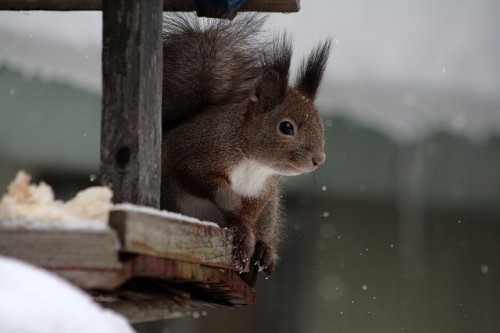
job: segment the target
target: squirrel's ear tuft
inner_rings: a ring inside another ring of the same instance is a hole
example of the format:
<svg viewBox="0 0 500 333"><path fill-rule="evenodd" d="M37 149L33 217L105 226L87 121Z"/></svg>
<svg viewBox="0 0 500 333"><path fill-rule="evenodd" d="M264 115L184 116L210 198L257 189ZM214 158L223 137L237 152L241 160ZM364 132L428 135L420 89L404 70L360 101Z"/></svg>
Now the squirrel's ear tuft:
<svg viewBox="0 0 500 333"><path fill-rule="evenodd" d="M301 92L314 101L315 98L326 67L326 64L330 54L332 46L332 39L328 38L327 40L314 48L308 58L303 60L300 66L296 84L296 88Z"/></svg>
<svg viewBox="0 0 500 333"><path fill-rule="evenodd" d="M263 52L261 60L263 72L261 80L259 83L260 95L263 96L271 97L271 104L278 105L283 101L288 87L289 74L292 52L291 41L284 32L282 35L275 38L274 39ZM266 89L270 89L271 95L266 93L264 86Z"/></svg>

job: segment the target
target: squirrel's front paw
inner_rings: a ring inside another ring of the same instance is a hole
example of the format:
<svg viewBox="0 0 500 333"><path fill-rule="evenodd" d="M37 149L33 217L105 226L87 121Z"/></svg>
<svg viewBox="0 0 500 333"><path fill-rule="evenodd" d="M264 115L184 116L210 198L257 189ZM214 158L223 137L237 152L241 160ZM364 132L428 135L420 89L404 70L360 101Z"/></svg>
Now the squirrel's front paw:
<svg viewBox="0 0 500 333"><path fill-rule="evenodd" d="M233 248L233 258L236 263L238 268L244 269L247 264L250 260L254 251L255 239L254 233L249 229L245 227L238 227L234 229Z"/></svg>
<svg viewBox="0 0 500 333"><path fill-rule="evenodd" d="M258 266L259 270L264 272L268 276L272 274L277 263L278 257L276 249L272 245L262 241L258 241L255 246L255 250L254 254L252 258L252 263Z"/></svg>

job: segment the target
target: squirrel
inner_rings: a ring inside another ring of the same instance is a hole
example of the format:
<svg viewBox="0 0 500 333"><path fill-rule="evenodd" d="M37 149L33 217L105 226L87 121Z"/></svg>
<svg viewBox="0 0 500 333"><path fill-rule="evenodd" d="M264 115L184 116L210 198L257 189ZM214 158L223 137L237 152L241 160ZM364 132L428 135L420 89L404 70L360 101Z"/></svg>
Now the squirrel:
<svg viewBox="0 0 500 333"><path fill-rule="evenodd" d="M233 21L211 19L202 21L196 17L172 15L164 18L163 101L162 110L163 124L161 208L214 222L234 230L233 259L242 270L249 262L269 276L274 270L278 259L277 247L280 239L280 181L283 176L292 176L313 171L325 161L324 146L324 125L314 103L332 46L331 38L316 46L300 66L295 84L289 87L289 74L292 51L290 40L285 33L274 37L269 41L263 38L263 25L266 20L265 16L239 14Z"/></svg>

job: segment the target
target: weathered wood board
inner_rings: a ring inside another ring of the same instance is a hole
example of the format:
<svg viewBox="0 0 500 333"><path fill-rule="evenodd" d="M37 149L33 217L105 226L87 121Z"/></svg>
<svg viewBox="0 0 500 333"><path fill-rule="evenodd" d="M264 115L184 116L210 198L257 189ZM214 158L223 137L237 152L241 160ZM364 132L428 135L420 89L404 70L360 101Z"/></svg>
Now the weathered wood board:
<svg viewBox="0 0 500 333"><path fill-rule="evenodd" d="M57 269L71 267L102 269L119 269L124 267L118 258L119 241L117 235L112 229L105 227L99 229L65 228L62 224L58 227L57 222L41 221L23 223L19 221L14 225L8 221L0 221L0 254L14 257L34 263L41 266ZM74 222L78 226L78 221ZM36 223L37 227L33 227Z"/></svg>
<svg viewBox="0 0 500 333"><path fill-rule="evenodd" d="M223 229L212 223L203 223L191 218L146 207L127 204L115 206L110 213L110 227L97 222L81 221L0 221L0 254L17 258L45 268L59 275L91 293L98 302L125 315L133 322L141 322L178 317L191 311L209 308L232 307L253 304L255 300L254 284L257 270L242 275L232 261L232 231Z"/></svg>
<svg viewBox="0 0 500 333"><path fill-rule="evenodd" d="M87 221L71 221L69 229L67 223L56 221L0 221L0 254L26 261L53 271L63 277L83 288L113 289L128 279L127 270L119 259L119 241L117 235L112 229L97 222Z"/></svg>
<svg viewBox="0 0 500 333"><path fill-rule="evenodd" d="M100 184L112 188L114 202L129 202L158 208L160 204L161 148L161 107L163 67L162 28L162 0L134 1L114 0L103 2L103 40L102 63L103 93L102 98L100 166L99 177Z"/></svg>
<svg viewBox="0 0 500 333"><path fill-rule="evenodd" d="M241 279L237 273L226 269L216 268L190 263L147 256L136 256L132 261L132 274L134 278L121 287L111 292L95 294L95 300L107 307L123 314L132 322L142 322L154 320L175 318L185 315L191 311L210 308L219 308L232 307L253 304L255 300L255 291Z"/></svg>
<svg viewBox="0 0 500 333"><path fill-rule="evenodd" d="M0 3L0 10L101 10L102 6L102 0L15 0L2 0ZM239 11L277 12L297 12L300 8L300 0L247 0L247 3L242 6ZM195 11L194 1L188 0L163 0L163 11Z"/></svg>
<svg viewBox="0 0 500 333"><path fill-rule="evenodd" d="M94 300L103 306L122 314L132 323L140 323L161 320L178 318L183 317L189 314L191 310L202 309L206 307L204 304L200 304L195 302L191 302L187 304L181 304L175 301L174 299L161 295L155 298L138 300L124 300L122 296L99 295L94 297Z"/></svg>
<svg viewBox="0 0 500 333"><path fill-rule="evenodd" d="M110 270L106 269L95 269L74 267L62 268L44 267L63 278L69 281L79 287L86 290L113 290L121 285L131 278L130 269L126 264L120 269L114 269Z"/></svg>
<svg viewBox="0 0 500 333"><path fill-rule="evenodd" d="M179 260L241 271L241 268L236 267L232 259L233 241L232 231L219 227L214 224L205 224L185 221L173 215L163 215L157 214L153 211L134 211L134 209L120 208L126 206L117 206L110 213L109 225L117 231L122 243L122 251ZM248 266L243 270L248 272Z"/></svg>
<svg viewBox="0 0 500 333"><path fill-rule="evenodd" d="M148 256L137 256L132 262L132 272L133 276L160 279L175 283L176 289L180 290L184 290L191 293L190 299L193 298L199 301L203 301L218 307L253 304L255 299L255 294L253 289L240 278L236 272L227 269L215 268L194 263L183 262L178 260L172 260L164 259ZM196 289L196 293L191 292Z"/></svg>

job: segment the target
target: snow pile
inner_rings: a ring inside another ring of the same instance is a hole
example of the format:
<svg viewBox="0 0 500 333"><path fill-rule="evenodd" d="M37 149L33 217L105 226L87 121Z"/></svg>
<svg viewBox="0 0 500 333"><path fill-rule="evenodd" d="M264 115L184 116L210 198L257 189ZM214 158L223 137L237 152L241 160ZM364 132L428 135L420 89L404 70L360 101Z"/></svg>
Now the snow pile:
<svg viewBox="0 0 500 333"><path fill-rule="evenodd" d="M90 297L64 280L48 272L20 261L0 256L0 332L19 333L86 333L90 332L97 333L133 333L134 331L124 317L101 307L92 301Z"/></svg>
<svg viewBox="0 0 500 333"><path fill-rule="evenodd" d="M98 221L105 225L107 222L109 211L112 205L111 201L112 193L110 189L106 187L93 187L80 191L71 201L65 202L54 199L54 194L52 188L48 185L42 182L38 185L30 185L31 177L23 171L19 171L14 179L8 187L8 193L4 195L0 201L0 220L37 220L66 221L87 220Z"/></svg>

